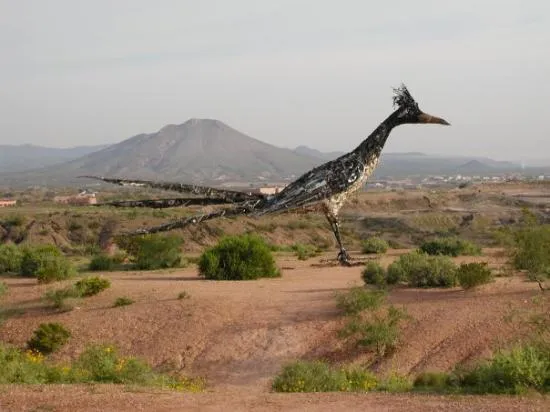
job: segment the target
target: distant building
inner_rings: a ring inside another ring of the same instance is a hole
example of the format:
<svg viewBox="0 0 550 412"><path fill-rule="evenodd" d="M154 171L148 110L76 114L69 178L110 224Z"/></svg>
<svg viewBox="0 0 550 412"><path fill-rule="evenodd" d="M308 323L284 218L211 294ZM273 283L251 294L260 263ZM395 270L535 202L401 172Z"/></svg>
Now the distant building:
<svg viewBox="0 0 550 412"><path fill-rule="evenodd" d="M0 199L0 207L11 207L16 206L17 202L17 200L9 199Z"/></svg>
<svg viewBox="0 0 550 412"><path fill-rule="evenodd" d="M97 204L96 193L89 193L88 191L84 191L76 195L70 196L55 196L53 200L56 203L72 205L86 205Z"/></svg>
<svg viewBox="0 0 550 412"><path fill-rule="evenodd" d="M272 195L276 194L280 192L284 189L284 186L263 186L265 187L254 188L250 190L253 193L258 193L268 195Z"/></svg>

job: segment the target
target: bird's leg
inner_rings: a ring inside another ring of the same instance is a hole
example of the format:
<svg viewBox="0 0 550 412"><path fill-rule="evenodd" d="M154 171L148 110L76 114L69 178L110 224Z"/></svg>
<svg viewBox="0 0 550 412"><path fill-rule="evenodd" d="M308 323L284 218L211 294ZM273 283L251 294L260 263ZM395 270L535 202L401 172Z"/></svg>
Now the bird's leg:
<svg viewBox="0 0 550 412"><path fill-rule="evenodd" d="M337 216L332 213L327 212L326 215L328 221L334 234L338 244L340 250L338 254L337 258L341 265L348 266L350 265L350 257L349 255L343 246L340 233L339 226L339 221Z"/></svg>

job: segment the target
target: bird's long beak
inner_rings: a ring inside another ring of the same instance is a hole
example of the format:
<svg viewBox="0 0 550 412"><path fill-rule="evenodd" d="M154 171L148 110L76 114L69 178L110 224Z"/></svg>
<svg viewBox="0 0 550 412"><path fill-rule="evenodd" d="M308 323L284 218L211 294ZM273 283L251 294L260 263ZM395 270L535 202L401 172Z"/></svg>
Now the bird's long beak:
<svg viewBox="0 0 550 412"><path fill-rule="evenodd" d="M420 123L430 123L435 124L450 125L450 123L445 120L441 118L430 115L425 113L421 113L418 117L419 124Z"/></svg>

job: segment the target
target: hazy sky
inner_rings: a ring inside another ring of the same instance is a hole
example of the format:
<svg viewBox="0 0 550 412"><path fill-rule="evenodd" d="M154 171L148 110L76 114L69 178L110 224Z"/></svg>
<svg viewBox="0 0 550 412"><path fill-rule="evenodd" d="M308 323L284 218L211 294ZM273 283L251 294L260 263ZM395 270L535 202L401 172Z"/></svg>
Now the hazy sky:
<svg viewBox="0 0 550 412"><path fill-rule="evenodd" d="M180 124L193 117L218 119L255 138L286 148L304 144L326 151L352 149L391 112L392 87L404 82L425 111L448 119L453 127L407 125L394 130L385 151L421 151L431 153L476 154L502 159L550 158L550 4L548 0L407 1L239 0L163 1L127 0L0 0L0 144L29 143L55 147L115 143L140 133L152 133L167 124Z"/></svg>

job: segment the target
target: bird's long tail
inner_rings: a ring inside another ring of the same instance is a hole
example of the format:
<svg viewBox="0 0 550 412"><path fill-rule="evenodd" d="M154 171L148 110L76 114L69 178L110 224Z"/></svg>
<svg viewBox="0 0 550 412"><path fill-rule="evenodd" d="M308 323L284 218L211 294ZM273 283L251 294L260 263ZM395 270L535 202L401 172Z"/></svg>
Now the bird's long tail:
<svg viewBox="0 0 550 412"><path fill-rule="evenodd" d="M134 235L151 234L161 232L170 231L176 229L184 228L191 225L218 218L250 214L262 201L255 201L253 202L244 202L240 204L213 212L204 214L199 214L180 219L157 226L146 228L141 228L131 232L127 232L122 235Z"/></svg>
<svg viewBox="0 0 550 412"><path fill-rule="evenodd" d="M214 198L191 197L187 198L152 199L131 200L121 201L115 201L95 204L95 206L102 207L102 206L123 207L132 207L151 208L155 209L175 207L197 206L198 205L202 206L227 204L226 199Z"/></svg>

